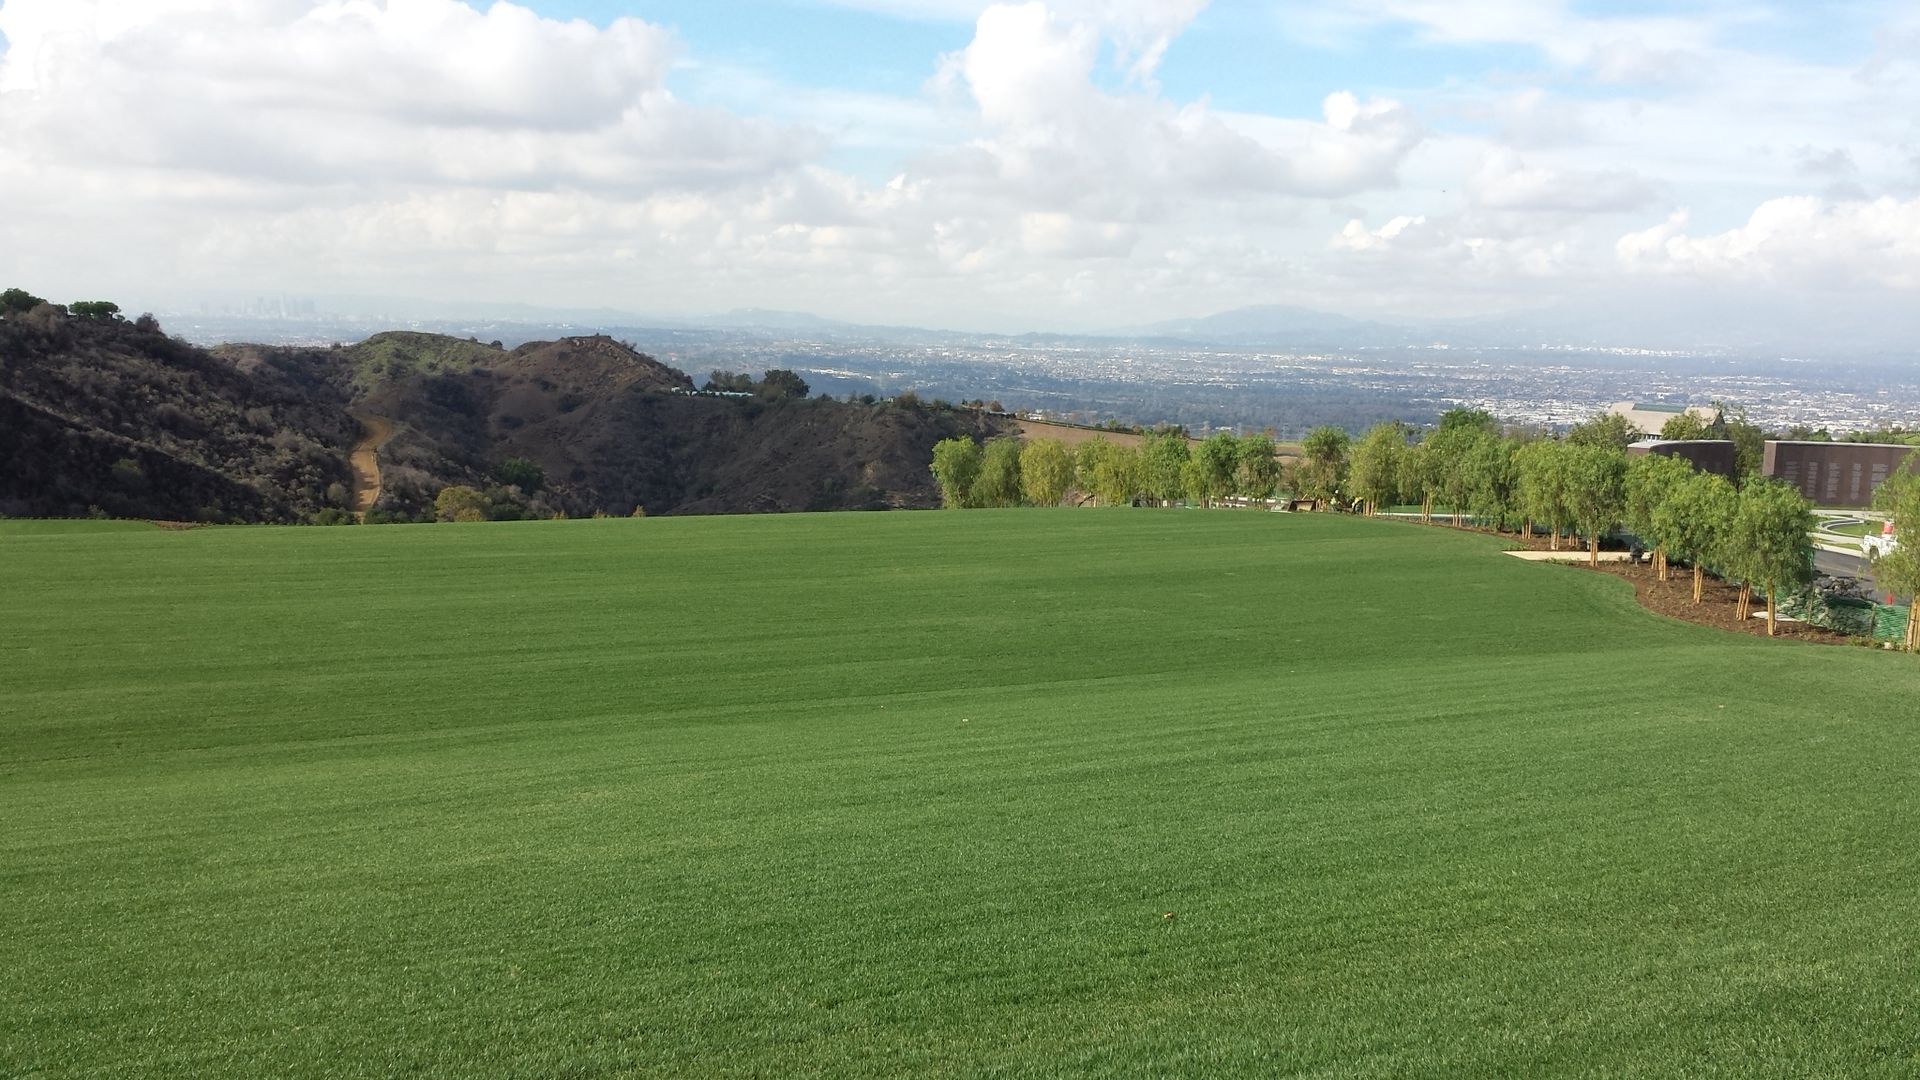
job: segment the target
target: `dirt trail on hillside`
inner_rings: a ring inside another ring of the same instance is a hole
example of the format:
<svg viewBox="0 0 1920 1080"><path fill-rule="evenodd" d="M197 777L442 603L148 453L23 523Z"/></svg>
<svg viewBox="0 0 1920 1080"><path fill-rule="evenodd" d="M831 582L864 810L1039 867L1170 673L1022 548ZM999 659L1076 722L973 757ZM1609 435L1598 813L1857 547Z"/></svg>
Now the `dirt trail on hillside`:
<svg viewBox="0 0 1920 1080"><path fill-rule="evenodd" d="M352 508L356 517L363 520L366 514L376 503L381 493L381 478L376 454L394 435L394 422L386 418L370 415L358 416L363 428L363 435L350 452L349 461L353 479Z"/></svg>

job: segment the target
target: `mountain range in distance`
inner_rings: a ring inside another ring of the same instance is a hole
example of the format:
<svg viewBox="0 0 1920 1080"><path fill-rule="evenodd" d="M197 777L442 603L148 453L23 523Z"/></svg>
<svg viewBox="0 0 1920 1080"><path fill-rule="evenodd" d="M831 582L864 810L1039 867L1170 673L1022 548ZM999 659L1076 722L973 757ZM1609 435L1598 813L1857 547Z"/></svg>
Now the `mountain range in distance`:
<svg viewBox="0 0 1920 1080"><path fill-rule="evenodd" d="M1257 305L1208 315L1080 332L995 333L845 321L797 311L745 307L699 317L648 315L608 308L550 308L524 304L454 303L347 297L300 304L302 314L290 315L252 305L241 310L162 308L162 318L200 344L232 339L261 324L305 326L341 337L403 325L449 333L513 337L517 329L611 332L634 329L698 339L715 335L927 345L1004 341L1030 345L1131 343L1237 350L1321 351L1419 347L1673 350L1734 355L1909 359L1920 336L1920 310L1893 310L1816 295L1758 312L1734 298L1696 291L1571 299L1555 306L1511 315L1446 318L1357 317L1291 305Z"/></svg>

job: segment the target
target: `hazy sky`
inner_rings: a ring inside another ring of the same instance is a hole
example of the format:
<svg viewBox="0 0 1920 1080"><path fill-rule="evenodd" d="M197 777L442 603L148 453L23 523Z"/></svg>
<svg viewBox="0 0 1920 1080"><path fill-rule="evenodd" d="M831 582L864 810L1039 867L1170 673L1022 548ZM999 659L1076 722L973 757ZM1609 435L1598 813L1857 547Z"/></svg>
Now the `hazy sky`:
<svg viewBox="0 0 1920 1080"><path fill-rule="evenodd" d="M950 0L2 0L0 16L0 280L62 298L105 294L143 307L207 293L371 294L694 313L749 307L801 309L846 319L976 328L1090 329L1279 302L1353 313L1472 314L1622 297L1711 295L1766 311L1790 295L1863 313L1920 308L1920 7L1910 2L1557 2L1553 0L1069 0L1000 4Z"/></svg>

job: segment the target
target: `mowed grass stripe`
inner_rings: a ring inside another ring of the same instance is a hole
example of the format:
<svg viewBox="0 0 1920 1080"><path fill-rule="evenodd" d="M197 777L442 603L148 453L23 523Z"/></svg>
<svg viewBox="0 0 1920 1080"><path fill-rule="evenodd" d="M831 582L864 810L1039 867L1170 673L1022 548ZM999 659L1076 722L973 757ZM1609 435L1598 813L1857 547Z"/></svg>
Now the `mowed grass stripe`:
<svg viewBox="0 0 1920 1080"><path fill-rule="evenodd" d="M1900 657L1738 640L1644 615L1614 580L1499 557L1484 539L1387 523L1253 514L1031 512L547 523L505 526L40 535L0 530L10 622L0 792L6 858L0 884L21 947L0 997L0 1061L47 1075L488 1073L500 1075L1004 1073L1909 1075L1914 1069L1913 669Z"/></svg>

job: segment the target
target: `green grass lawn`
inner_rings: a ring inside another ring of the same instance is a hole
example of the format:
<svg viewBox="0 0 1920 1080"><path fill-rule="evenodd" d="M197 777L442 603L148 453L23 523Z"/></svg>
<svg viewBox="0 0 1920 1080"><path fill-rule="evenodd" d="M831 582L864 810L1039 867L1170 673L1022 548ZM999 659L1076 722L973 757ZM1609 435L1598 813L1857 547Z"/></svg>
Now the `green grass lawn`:
<svg viewBox="0 0 1920 1080"><path fill-rule="evenodd" d="M844 515L359 528L64 531L0 524L0 960L0 1075L90 1077L794 1075L1913 1076L1920 1068L1920 669L1909 657L1725 635L1645 615L1617 578L1505 558L1488 538L1352 517L1117 510Z"/></svg>
<svg viewBox="0 0 1920 1080"><path fill-rule="evenodd" d="M1878 520L1867 520L1832 526L1822 523L1821 530L1826 532L1853 537L1863 537L1869 532L1879 536L1882 529L1882 522Z"/></svg>

